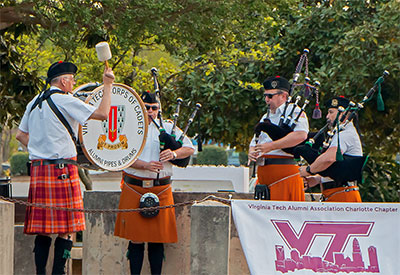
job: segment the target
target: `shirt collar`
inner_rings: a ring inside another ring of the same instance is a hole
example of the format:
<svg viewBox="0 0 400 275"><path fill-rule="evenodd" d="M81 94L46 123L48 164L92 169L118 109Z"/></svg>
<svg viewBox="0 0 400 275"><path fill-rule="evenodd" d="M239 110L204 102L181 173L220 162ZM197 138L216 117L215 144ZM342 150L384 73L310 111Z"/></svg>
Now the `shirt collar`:
<svg viewBox="0 0 400 275"><path fill-rule="evenodd" d="M286 103L285 101L283 104L282 104L277 108L275 113L278 114L282 114L284 110Z"/></svg>

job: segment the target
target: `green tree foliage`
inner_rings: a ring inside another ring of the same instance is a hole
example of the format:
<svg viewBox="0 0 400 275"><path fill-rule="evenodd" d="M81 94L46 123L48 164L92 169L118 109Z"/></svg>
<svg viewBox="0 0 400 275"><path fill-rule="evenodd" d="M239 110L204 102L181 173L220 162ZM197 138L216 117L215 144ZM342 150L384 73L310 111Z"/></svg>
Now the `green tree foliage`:
<svg viewBox="0 0 400 275"><path fill-rule="evenodd" d="M200 123L200 131L205 139L210 139L245 150L253 134L253 127L265 111L260 85L266 76L280 74L290 79L303 48L310 48L309 65L311 79L321 81L322 102L333 96L342 94L358 102L386 68L392 74L385 81L382 90L386 105L384 113L377 113L374 101L368 103L360 113L360 121L366 153L370 154L377 167L395 168L393 160L400 146L399 122L400 24L400 2L396 0L368 1L331 0L327 1L301 0L212 1L200 0L180 1L120 1L116 0L98 1L75 0L67 1L6 1L1 5L2 19L1 32L2 44L1 97L7 97L7 101L1 100L0 121L4 124L6 116L12 114L10 121L18 121L22 114L26 102L35 93L30 87L38 87L38 75L45 75L45 68L56 59L76 61L80 66L79 83L100 81L102 71L93 48L96 43L103 40L110 42L113 58L110 62L117 76L117 81L131 86L140 91L153 88L149 68L156 66L159 70L159 80L162 92L163 111L167 117L172 114L176 97L182 97L189 108L182 108L182 118L187 118L196 101L202 103L203 107ZM170 54L151 65L154 59L146 57L145 51L155 52L164 51ZM393 175L387 180L393 191L400 188ZM318 129L324 124L324 119L310 122L311 128ZM367 182L378 184L374 176L366 176ZM383 200L394 200L391 196L383 193ZM20 98L21 89L27 97ZM194 134L195 128L191 127L189 134ZM371 199L363 193L363 198Z"/></svg>
<svg viewBox="0 0 400 275"><path fill-rule="evenodd" d="M400 164L395 162L387 156L383 156L381 159L377 159L373 158L369 160L365 169L365 175L363 184L360 185L360 191L362 195L363 201L378 201L383 202L388 201L390 202L399 201L399 194L400 170Z"/></svg>
<svg viewBox="0 0 400 275"><path fill-rule="evenodd" d="M226 151L224 148L214 145L207 145L209 146L204 146L203 151L198 153L197 158L197 164L200 165L224 165L226 166L228 162L228 156Z"/></svg>

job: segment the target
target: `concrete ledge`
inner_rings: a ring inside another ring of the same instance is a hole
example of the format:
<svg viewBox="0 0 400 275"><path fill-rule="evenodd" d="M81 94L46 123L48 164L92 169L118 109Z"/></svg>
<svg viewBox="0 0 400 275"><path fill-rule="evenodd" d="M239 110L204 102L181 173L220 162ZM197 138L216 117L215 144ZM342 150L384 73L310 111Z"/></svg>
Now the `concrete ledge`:
<svg viewBox="0 0 400 275"><path fill-rule="evenodd" d="M0 254L0 274L13 274L14 270L13 268L14 250L14 204L1 200L0 201L0 247L1 245Z"/></svg>

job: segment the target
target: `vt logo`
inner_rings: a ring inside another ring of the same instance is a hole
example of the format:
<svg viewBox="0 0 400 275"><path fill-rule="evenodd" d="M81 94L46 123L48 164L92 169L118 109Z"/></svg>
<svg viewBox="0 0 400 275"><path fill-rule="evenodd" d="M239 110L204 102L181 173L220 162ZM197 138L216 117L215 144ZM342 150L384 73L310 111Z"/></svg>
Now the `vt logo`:
<svg viewBox="0 0 400 275"><path fill-rule="evenodd" d="M363 259L358 240L354 237L368 237L375 222L350 222L328 221L305 221L297 233L288 220L270 220L287 246L290 250L291 258L285 258L283 245L276 245L276 270L284 273L298 269L310 269L316 272L331 272L335 273L340 272L379 272L378 260L375 246L369 246L368 251L369 261L370 265L366 269ZM308 254L318 236L328 236L330 239L321 257L308 256ZM345 257L343 253L351 237L354 238L352 245L352 259Z"/></svg>

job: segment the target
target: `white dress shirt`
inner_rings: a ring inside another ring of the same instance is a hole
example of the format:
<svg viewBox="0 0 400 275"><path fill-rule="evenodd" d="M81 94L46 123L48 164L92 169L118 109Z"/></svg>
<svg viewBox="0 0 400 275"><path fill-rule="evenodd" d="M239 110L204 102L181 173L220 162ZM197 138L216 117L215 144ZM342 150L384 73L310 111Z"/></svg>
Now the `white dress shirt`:
<svg viewBox="0 0 400 275"><path fill-rule="evenodd" d="M158 129L153 123L149 124L146 142L143 150L141 154L138 159L144 161L148 162L153 161L159 161L160 151L160 146L159 135L160 133ZM124 169L125 172L131 175L142 178L148 178L157 179L157 173L146 170L129 167L129 168ZM163 163L164 168L160 172L159 178L164 178L172 175L172 164L168 161ZM194 148L193 144L187 136L184 136L182 147ZM173 123L169 121L164 121L163 126L167 133L171 133L173 125ZM176 136L176 140L178 140L182 133L182 130L177 127L175 131Z"/></svg>
<svg viewBox="0 0 400 275"><path fill-rule="evenodd" d="M305 113L303 112L298 121L293 131L302 131L308 133L309 129L308 119ZM276 109L276 112L274 113L271 112L268 117L273 124L278 125L280 120L281 115L283 114L285 103ZM262 131L259 137L258 144L261 144L273 141L268 134ZM293 155L285 152L281 149L277 149L269 152L266 156L271 155L286 156L293 157ZM288 105L285 115L285 120L291 112L294 105L293 103ZM295 119L300 111L300 107L296 107L296 108L292 116L292 122ZM250 143L250 147L256 146L255 139L255 135ZM267 114L264 114L260 121L262 123L266 117L267 119Z"/></svg>
<svg viewBox="0 0 400 275"><path fill-rule="evenodd" d="M71 158L77 156L76 148L68 131L49 106L46 100L43 101L41 109L38 105L31 111L32 106L39 94L27 105L27 107L19 126L21 131L29 134L28 150L30 159L48 159ZM65 118L77 136L79 124L84 124L96 109L96 107L89 105L70 94L55 93L51 95L51 99ZM52 86L50 90L60 89Z"/></svg>

